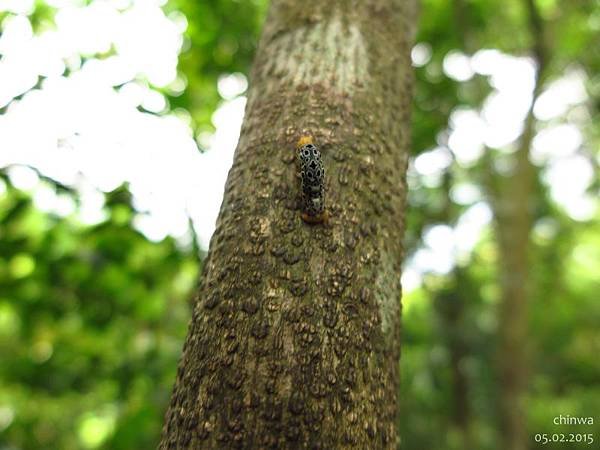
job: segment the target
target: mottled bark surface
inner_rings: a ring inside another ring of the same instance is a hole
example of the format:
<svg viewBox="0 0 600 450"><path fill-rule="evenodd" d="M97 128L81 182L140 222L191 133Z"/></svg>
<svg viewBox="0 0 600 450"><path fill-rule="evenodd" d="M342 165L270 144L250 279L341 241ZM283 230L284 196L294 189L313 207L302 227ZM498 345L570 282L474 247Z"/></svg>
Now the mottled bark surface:
<svg viewBox="0 0 600 450"><path fill-rule="evenodd" d="M409 55L415 20L412 1L372 0L359 2L274 0L268 16L253 69L246 115L204 272L164 428L160 449L270 448L359 449L395 448L399 352L400 280L405 199L404 175L408 157L411 71ZM306 225L300 217L298 180L294 146L301 134L310 134L320 148L326 173L326 201L330 217L328 225Z"/></svg>

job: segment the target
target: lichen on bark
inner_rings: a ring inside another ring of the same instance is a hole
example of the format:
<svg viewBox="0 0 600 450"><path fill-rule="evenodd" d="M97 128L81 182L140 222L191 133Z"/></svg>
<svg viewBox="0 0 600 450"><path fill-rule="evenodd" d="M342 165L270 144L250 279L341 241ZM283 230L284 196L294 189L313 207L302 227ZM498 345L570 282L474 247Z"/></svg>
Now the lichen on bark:
<svg viewBox="0 0 600 450"><path fill-rule="evenodd" d="M408 157L411 72L409 55L414 24L413 2L384 0L326 2L273 0L253 69L246 114L200 286L164 428L160 449L217 448L396 448L396 431L399 346L401 242L404 228L405 188L404 176ZM327 173L326 199L330 223L310 226L301 220L294 145L301 134L310 134L320 148Z"/></svg>

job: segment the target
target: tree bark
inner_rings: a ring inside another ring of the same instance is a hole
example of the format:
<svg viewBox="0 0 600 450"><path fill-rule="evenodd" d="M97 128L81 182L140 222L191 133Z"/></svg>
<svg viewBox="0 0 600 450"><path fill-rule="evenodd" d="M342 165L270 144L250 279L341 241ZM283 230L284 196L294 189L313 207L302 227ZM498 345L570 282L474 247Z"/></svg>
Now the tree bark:
<svg viewBox="0 0 600 450"><path fill-rule="evenodd" d="M251 76L251 88L240 138L202 278L171 401L166 416L160 449L271 448L337 449L342 448L395 448L397 411L402 244L406 187L404 177L408 159L411 76L410 51L416 19L413 0L321 1L274 0L270 8ZM326 206L330 216L328 224L307 225L300 216L295 144L301 135L310 135L321 149L326 175Z"/></svg>

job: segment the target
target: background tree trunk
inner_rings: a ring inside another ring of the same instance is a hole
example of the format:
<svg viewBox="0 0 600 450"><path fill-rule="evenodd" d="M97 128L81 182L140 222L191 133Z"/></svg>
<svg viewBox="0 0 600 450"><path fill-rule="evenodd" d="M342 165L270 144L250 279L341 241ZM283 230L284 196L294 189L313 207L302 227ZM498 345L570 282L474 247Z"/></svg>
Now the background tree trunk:
<svg viewBox="0 0 600 450"><path fill-rule="evenodd" d="M530 149L535 133L536 120L533 112L534 104L542 91L548 56L544 35L543 22L534 0L525 0L532 43L531 53L537 66L536 78L530 107L525 120L524 130L514 157L514 168L511 174L499 183L500 188L492 204L495 218L499 253L499 271L501 292L498 335L499 341L498 357L499 369L499 407L502 448L508 450L524 450L530 447L530 438L527 434L527 422L525 401L529 376L529 360L531 356L529 346L529 300L531 295L530 234L534 219L533 208L537 203L535 197L535 168L529 159Z"/></svg>
<svg viewBox="0 0 600 450"><path fill-rule="evenodd" d="M246 115L198 294L164 428L160 449L187 448L395 448L399 352L400 284L405 198L404 176L408 159L411 71L410 52L415 23L414 3L410 0L322 1L274 0L268 16L253 69ZM309 226L302 221L298 207L299 187L294 146L301 134L310 134L321 149L326 172L329 224Z"/></svg>
<svg viewBox="0 0 600 450"><path fill-rule="evenodd" d="M532 119L531 114L528 119L524 136L516 155L515 171L509 178L504 190L496 200L494 210L500 262L499 269L501 292L498 335L499 343L498 355L499 373L499 409L503 448L509 450L523 450L527 448L526 423L524 397L526 391L528 375L528 331L529 261L529 235L531 227L531 217L533 169L528 159L532 130Z"/></svg>

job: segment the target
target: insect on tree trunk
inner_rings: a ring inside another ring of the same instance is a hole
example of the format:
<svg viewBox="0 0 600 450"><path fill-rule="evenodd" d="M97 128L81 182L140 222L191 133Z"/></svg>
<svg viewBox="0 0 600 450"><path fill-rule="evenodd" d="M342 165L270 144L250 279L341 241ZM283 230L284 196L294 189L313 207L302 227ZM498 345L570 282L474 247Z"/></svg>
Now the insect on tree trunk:
<svg viewBox="0 0 600 450"><path fill-rule="evenodd" d="M391 449L397 447L397 408L402 244L406 187L404 180L408 157L411 78L410 49L415 23L414 2L409 0L319 1L274 0L268 15L252 72L246 114L198 294L160 444L160 449L229 448ZM307 224L302 219L295 143L307 134L320 149L325 170L327 223Z"/></svg>

